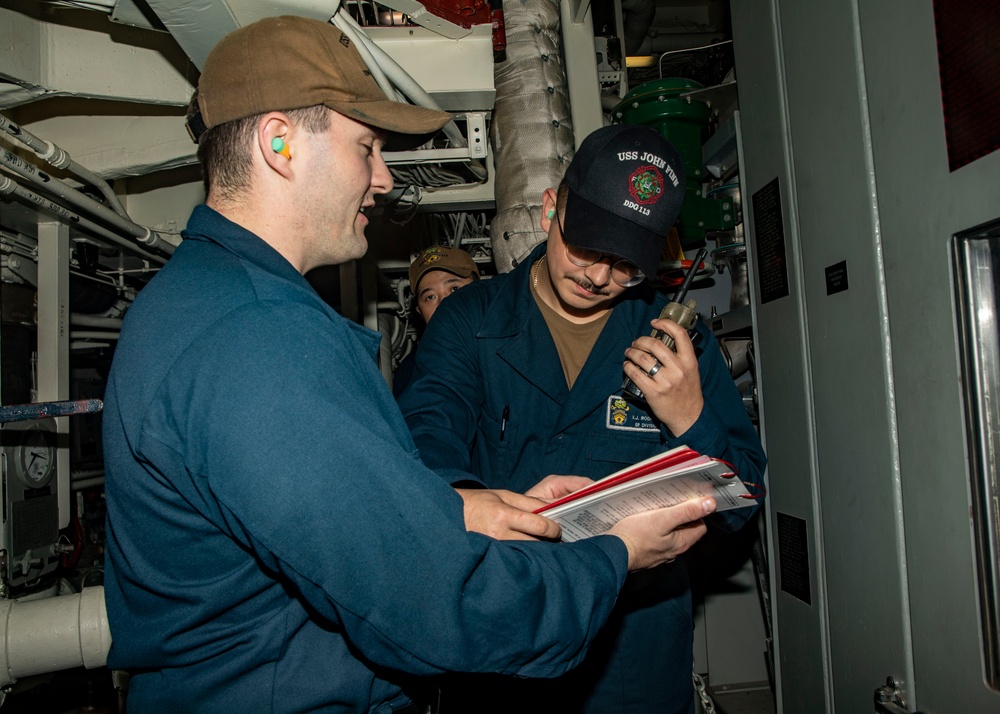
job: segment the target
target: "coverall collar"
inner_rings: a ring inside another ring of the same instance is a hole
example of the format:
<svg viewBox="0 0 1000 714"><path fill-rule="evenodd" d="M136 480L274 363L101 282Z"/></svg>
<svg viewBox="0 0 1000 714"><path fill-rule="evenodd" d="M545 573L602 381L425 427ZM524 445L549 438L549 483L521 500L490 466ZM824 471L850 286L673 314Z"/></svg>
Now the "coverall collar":
<svg viewBox="0 0 1000 714"><path fill-rule="evenodd" d="M545 253L544 241L510 275L510 279L504 282L488 310L477 335L478 339L503 339L497 350L498 357L506 362L526 381L563 406L556 427L561 430L586 417L620 387L623 380L624 348L640 335L649 334L650 326L644 318L655 295L645 284L631 289L614 308L571 392L567 387L558 354L547 325L530 290L531 266Z"/></svg>

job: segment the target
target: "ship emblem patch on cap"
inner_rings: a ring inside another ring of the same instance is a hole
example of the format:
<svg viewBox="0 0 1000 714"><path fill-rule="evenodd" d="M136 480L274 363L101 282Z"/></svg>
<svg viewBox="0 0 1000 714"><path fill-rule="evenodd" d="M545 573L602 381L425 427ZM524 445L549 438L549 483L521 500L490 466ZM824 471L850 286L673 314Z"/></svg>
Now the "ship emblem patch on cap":
<svg viewBox="0 0 1000 714"><path fill-rule="evenodd" d="M430 264L441 259L441 252L439 247L433 247L425 250L422 255L421 266Z"/></svg>
<svg viewBox="0 0 1000 714"><path fill-rule="evenodd" d="M629 191L634 200L641 205L655 204L663 194L664 182L661 172L654 166L647 165L639 168L629 177Z"/></svg>

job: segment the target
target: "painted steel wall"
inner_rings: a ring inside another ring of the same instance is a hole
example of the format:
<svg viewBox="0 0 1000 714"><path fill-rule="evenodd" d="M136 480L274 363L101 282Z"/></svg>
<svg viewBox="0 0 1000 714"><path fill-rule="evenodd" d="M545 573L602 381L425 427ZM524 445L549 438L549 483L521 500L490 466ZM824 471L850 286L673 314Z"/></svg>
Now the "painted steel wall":
<svg viewBox="0 0 1000 714"><path fill-rule="evenodd" d="M763 301L760 262L752 264L762 409L769 459L769 515L775 595L780 712L871 712L873 691L891 675L902 683L908 709L934 714L1000 711L1000 698L983 684L969 508L968 477L948 245L952 234L1000 216L1000 155L991 154L954 172L948 171L931 0L732 0L734 39L739 86L752 249L761 254L752 197L778 178L789 295ZM777 532L780 518L803 525L805 538L793 531ZM809 602L804 602L798 578L807 559Z"/></svg>
<svg viewBox="0 0 1000 714"><path fill-rule="evenodd" d="M735 0L731 5L742 131L745 224L747 228L748 258L753 286L751 300L755 315L755 344L758 360L758 389L763 432L769 460L767 504L776 674L779 711L825 711L830 700L826 675L826 639L824 572L814 566L820 561L819 516L816 506L817 481L809 365L798 226L789 141L790 119L784 91L784 61L776 32L777 10L769 0ZM788 272L788 296L761 304L752 198L777 178L781 208L777 215L785 234L785 262ZM810 595L807 603L781 591L782 569L778 561L776 522L778 513L802 520L805 530L801 563L812 564L801 578Z"/></svg>

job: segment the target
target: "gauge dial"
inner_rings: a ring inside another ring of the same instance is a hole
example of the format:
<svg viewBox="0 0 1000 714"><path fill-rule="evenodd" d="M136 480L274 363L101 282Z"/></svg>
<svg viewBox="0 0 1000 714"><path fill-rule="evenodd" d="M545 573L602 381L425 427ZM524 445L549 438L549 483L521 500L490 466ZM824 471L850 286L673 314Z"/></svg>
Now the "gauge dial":
<svg viewBox="0 0 1000 714"><path fill-rule="evenodd" d="M17 447L16 460L16 466L19 478L28 488L41 488L48 483L55 469L56 459L55 434L47 430L41 429L31 429L24 433L23 442Z"/></svg>

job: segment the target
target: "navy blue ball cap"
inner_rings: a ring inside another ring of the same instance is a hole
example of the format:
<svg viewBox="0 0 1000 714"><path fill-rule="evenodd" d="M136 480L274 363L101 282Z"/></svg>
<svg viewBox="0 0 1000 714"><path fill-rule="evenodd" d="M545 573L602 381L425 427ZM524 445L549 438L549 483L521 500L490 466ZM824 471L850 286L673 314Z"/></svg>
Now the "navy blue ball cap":
<svg viewBox="0 0 1000 714"><path fill-rule="evenodd" d="M631 125L612 125L595 130L584 139L566 172L563 182L569 189L563 224L566 242L572 245L619 257L632 262L648 277L655 276L667 235L676 221L684 199L684 171L681 157L677 149L658 132L648 127Z"/></svg>

